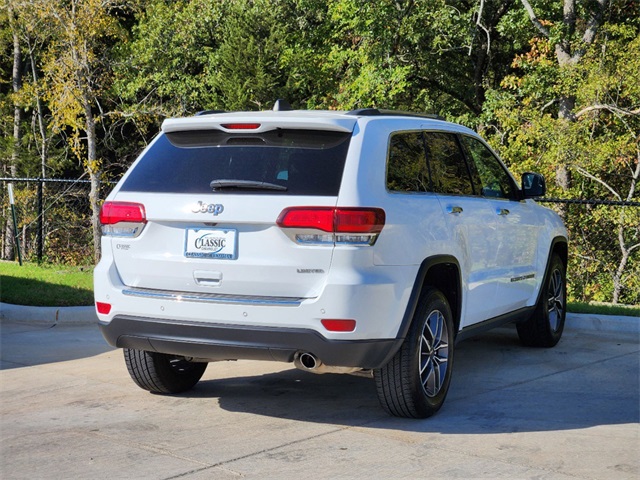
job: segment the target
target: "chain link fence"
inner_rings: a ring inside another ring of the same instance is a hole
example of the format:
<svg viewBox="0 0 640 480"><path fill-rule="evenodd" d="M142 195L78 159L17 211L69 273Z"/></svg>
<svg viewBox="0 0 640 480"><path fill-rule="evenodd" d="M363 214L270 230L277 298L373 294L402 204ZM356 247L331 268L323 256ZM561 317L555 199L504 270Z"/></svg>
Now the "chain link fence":
<svg viewBox="0 0 640 480"><path fill-rule="evenodd" d="M16 254L15 243L11 238L14 233L8 191L8 183L13 184L19 241L23 260L74 265L89 265L93 263L93 250L91 220L91 209L89 201L90 181L81 179L4 178L0 178L2 185L0 192L0 254L3 259L13 259ZM112 187L113 182L104 182L101 188L101 198L105 198Z"/></svg>
<svg viewBox="0 0 640 480"><path fill-rule="evenodd" d="M570 233L569 296L573 301L610 301L614 298L621 303L640 304L640 202L545 198L537 200L546 206L557 210L564 218ZM0 191L0 255L5 259L13 259L12 224L7 183L13 182L18 222L18 234L24 258L28 261L39 261L77 265L89 265L93 263L91 215L89 200L90 181L80 179L70 180L26 178L0 178L2 183ZM101 198L105 198L114 184L106 181L102 185Z"/></svg>
<svg viewBox="0 0 640 480"><path fill-rule="evenodd" d="M640 201L618 201L595 199L574 199L540 198L538 202L557 211L563 218L569 232L569 254L568 277L569 298L574 301L585 302L612 302L640 306Z"/></svg>

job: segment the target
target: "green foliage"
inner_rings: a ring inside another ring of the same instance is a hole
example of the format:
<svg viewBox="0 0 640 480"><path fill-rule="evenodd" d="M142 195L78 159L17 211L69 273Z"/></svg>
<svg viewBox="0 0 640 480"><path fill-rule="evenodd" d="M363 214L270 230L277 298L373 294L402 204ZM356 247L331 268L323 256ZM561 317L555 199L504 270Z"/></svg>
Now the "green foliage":
<svg viewBox="0 0 640 480"><path fill-rule="evenodd" d="M592 314L603 315L627 316L640 317L640 307L636 306L620 305L615 305L608 303L590 303L572 302L567 305L567 310L572 313Z"/></svg>
<svg viewBox="0 0 640 480"><path fill-rule="evenodd" d="M181 1L171 2L157 0L149 2L145 10L141 11L132 32L132 39L120 45L116 53L113 93L120 101L129 116L133 115L142 125L160 117L190 113L217 104L217 98L212 90L215 73L215 62L212 58L221 40L221 29L225 3L214 0Z"/></svg>
<svg viewBox="0 0 640 480"><path fill-rule="evenodd" d="M563 69L556 61L552 42L539 38L531 40L529 51L514 58L514 73L504 78L500 88L492 89L488 94L483 117L493 144L516 174L529 170L539 171L548 178L549 196L569 198L593 198L617 200L638 200L638 174L640 118L637 111L640 101L640 39L638 27L624 22L603 24L598 41L588 46L579 62ZM570 296L583 301L610 301L617 281L621 286L617 300L630 303L640 303L640 262L638 245L640 241L640 213L637 208L579 207L579 211L573 208L561 210L571 234L572 250L570 265ZM558 100L568 96L575 98L574 119L558 118ZM554 181L565 168L572 177L569 190Z"/></svg>
<svg viewBox="0 0 640 480"><path fill-rule="evenodd" d="M221 28L222 39L215 55L216 64L213 85L218 93L221 107L228 110L250 110L270 108L276 98L289 96L285 90L287 72L281 70L280 53L284 50L286 43L286 32L279 3L255 0L241 0L232 3L227 14L225 23Z"/></svg>

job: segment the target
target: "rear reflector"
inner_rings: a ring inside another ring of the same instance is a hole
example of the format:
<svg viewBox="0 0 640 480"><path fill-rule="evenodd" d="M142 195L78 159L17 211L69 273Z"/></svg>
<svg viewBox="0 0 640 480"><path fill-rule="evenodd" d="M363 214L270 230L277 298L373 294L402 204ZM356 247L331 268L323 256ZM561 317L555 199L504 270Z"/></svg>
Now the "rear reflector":
<svg viewBox="0 0 640 480"><path fill-rule="evenodd" d="M356 321L351 319L322 319L321 322L324 327L329 331L336 332L351 332L355 330L356 325Z"/></svg>
<svg viewBox="0 0 640 480"><path fill-rule="evenodd" d="M103 314L109 314L111 309L111 304L99 302L96 302L96 306L98 313Z"/></svg>
<svg viewBox="0 0 640 480"><path fill-rule="evenodd" d="M254 130L260 128L261 124L259 123L232 123L230 124L221 124L220 126L226 129L231 130Z"/></svg>

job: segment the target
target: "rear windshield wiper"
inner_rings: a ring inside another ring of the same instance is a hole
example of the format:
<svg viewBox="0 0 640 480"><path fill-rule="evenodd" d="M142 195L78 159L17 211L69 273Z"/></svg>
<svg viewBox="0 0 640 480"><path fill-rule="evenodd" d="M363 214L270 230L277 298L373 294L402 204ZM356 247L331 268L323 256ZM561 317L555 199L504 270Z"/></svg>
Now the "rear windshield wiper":
<svg viewBox="0 0 640 480"><path fill-rule="evenodd" d="M232 189L268 190L283 191L288 191L286 186L271 183L248 180L241 180L221 179L219 180L214 180L210 182L210 186L213 190Z"/></svg>

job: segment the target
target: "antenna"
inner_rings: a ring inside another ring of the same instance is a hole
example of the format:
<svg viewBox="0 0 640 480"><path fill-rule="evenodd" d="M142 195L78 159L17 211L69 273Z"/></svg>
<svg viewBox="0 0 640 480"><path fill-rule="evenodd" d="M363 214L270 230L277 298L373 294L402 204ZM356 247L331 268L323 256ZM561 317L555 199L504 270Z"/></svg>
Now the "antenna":
<svg viewBox="0 0 640 480"><path fill-rule="evenodd" d="M292 107L287 100L283 99L277 99L273 107L273 111L290 111L294 109Z"/></svg>

